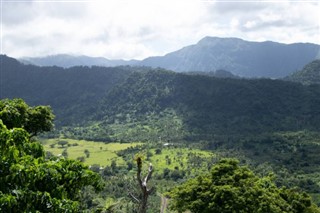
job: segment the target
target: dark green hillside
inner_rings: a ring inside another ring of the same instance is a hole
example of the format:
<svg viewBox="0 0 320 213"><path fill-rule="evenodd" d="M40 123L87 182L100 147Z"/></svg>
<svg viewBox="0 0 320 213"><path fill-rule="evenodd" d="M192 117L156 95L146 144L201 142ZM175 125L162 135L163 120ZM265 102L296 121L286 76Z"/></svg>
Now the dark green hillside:
<svg viewBox="0 0 320 213"><path fill-rule="evenodd" d="M130 68L126 67L109 68L97 67L74 67L66 69L54 66L52 67L41 67L30 65L25 65L12 58L2 55L1 58L1 89L0 98L23 98L28 103L32 105L51 105L56 115L56 124L61 124L68 125L81 122L85 116L94 113L93 108L104 95L110 89L124 80L130 73Z"/></svg>
<svg viewBox="0 0 320 213"><path fill-rule="evenodd" d="M204 76L194 76L161 70L152 72L135 73L130 76L125 83L117 86L106 96L100 109L97 118L103 118L109 125L115 122L123 124L142 121L145 125L152 126L148 121L153 122L152 116L157 120L165 116L176 116L181 119L182 123L181 131L188 131L187 135L197 139L209 138L217 134L242 134L281 131L294 131L303 129L320 130L320 86L304 86L299 84L277 80L259 79L260 80L221 79ZM156 119L154 115L159 115Z"/></svg>
<svg viewBox="0 0 320 213"><path fill-rule="evenodd" d="M57 67L40 67L29 65L23 65L14 59L1 55L1 98L22 98L32 105L42 104L51 105L56 115L56 125L61 126L79 126L79 130L72 128L72 132L77 132L73 137L82 137L101 140L110 137L111 139L131 141L136 140L156 140L160 137L167 140L187 140L196 141L202 139L211 140L213 136L218 135L259 134L263 132L309 130L320 130L320 86L315 85L309 86L279 80L257 79L253 80L243 79L217 78L201 75L190 75L161 70L133 67L116 67L112 68L92 67L74 67L66 69ZM90 127L83 127L90 122Z"/></svg>
<svg viewBox="0 0 320 213"><path fill-rule="evenodd" d="M168 184L167 180L182 180L193 176L197 172L189 169L195 167L196 163L203 162L207 171L221 157L239 157L241 164L247 164L258 173L264 175L274 171L276 186L298 187L308 191L320 204L320 171L318 154L320 150L320 84L306 85L288 81L264 79L246 79L218 78L202 75L193 75L173 72L160 69L129 67L104 68L98 67L75 67L67 69L56 67L40 67L24 65L9 57L1 56L1 98L23 97L30 105L51 105L56 115L57 137L66 138L88 139L97 141L148 142L136 149L129 148L117 154L125 159L127 166L116 166L111 170L104 170L106 176L114 176L108 180L108 188L104 191L108 197L112 192L115 198L123 198L128 194L123 188L126 174L132 175L133 157L138 153L146 155L146 162L151 159L158 163L154 178L159 185L160 193L164 192L177 183L173 182ZM191 154L184 160L180 158L193 148L213 151L214 158L201 158ZM8 104L3 104L5 110L2 114L6 117L10 113L16 116L18 111L12 110ZM24 126L27 130L29 118ZM170 146L163 146L167 141ZM155 203L160 204L159 198Z"/></svg>
<svg viewBox="0 0 320 213"><path fill-rule="evenodd" d="M295 82L300 82L300 83L308 85L313 84L320 84L320 60L315 60L310 63L306 65L303 69L292 74L285 78L287 80Z"/></svg>

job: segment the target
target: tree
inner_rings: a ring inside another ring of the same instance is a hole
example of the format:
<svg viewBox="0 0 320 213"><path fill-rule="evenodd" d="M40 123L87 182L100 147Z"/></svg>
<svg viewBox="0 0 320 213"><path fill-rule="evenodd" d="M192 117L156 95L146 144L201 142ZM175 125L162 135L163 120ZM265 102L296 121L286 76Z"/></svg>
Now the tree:
<svg viewBox="0 0 320 213"><path fill-rule="evenodd" d="M267 213L271 212L275 213L282 212L292 213L315 212L320 212L318 208L311 202L311 198L306 194L293 189L279 188L274 184L271 176L259 178L250 170L247 167L239 166L239 162L233 159L224 159L214 166L210 174L198 176L197 178L191 179L179 186L173 189L168 195L172 197L171 208L180 212L188 210L195 213L224 212L263 212Z"/></svg>
<svg viewBox="0 0 320 213"><path fill-rule="evenodd" d="M86 156L86 158L89 158L90 156L90 152L87 148L86 150L85 148L84 153Z"/></svg>
<svg viewBox="0 0 320 213"><path fill-rule="evenodd" d="M17 128L23 128L29 133L31 137L35 136L40 133L49 131L53 129L53 122L54 116L50 107L48 106L41 106L31 107L26 104L22 99L14 99L12 100L6 99L0 101L0 118L8 129Z"/></svg>
<svg viewBox="0 0 320 213"><path fill-rule="evenodd" d="M28 123L25 109L30 108L22 101L20 100L8 101L0 101L1 114L0 125L0 212L78 212L82 209L79 201L81 189L86 186L92 186L97 190L102 189L101 177L97 174L91 171L79 161L64 159L65 158L46 159L42 145L38 142L30 139L30 134L41 131L45 131L45 128L40 127L35 129L29 133L25 130L21 128L14 128L17 126L22 127ZM15 106L11 107L13 101ZM9 104L4 106L5 102Z"/></svg>
<svg viewBox="0 0 320 213"><path fill-rule="evenodd" d="M137 174L136 179L137 177L138 184L140 188L140 194L137 196L136 196L131 192L129 192L129 194L133 200L139 204L138 211L140 213L146 213L148 206L148 199L151 194L154 190L154 188L153 187L149 189L147 185L148 182L151 178L153 172L153 168L151 162L148 168L148 172L146 176L143 179L142 176L142 159L141 157L137 157L136 159L137 165Z"/></svg>
<svg viewBox="0 0 320 213"><path fill-rule="evenodd" d="M155 151L155 154L161 154L162 150L159 148L158 147Z"/></svg>
<svg viewBox="0 0 320 213"><path fill-rule="evenodd" d="M67 149L64 149L61 155L66 158L68 158L68 153Z"/></svg>
<svg viewBox="0 0 320 213"><path fill-rule="evenodd" d="M69 143L67 142L69 141L61 140L63 141L58 141L58 145L62 146L60 147L62 148Z"/></svg>

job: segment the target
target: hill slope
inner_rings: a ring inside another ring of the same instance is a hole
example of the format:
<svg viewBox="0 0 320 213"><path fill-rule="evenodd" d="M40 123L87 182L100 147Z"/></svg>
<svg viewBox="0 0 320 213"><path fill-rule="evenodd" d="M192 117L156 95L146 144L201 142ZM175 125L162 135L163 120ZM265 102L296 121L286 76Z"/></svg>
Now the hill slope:
<svg viewBox="0 0 320 213"><path fill-rule="evenodd" d="M209 139L218 134L222 135L233 134L259 134L263 132L284 131L292 131L305 129L320 130L320 89L318 85L305 86L300 84L278 80L258 79L254 80L225 78L221 79L203 75L190 75L158 69L119 67L112 68L92 67L74 67L67 69L56 67L39 67L31 65L23 65L14 59L1 55L2 66L1 73L1 98L10 98L19 97L25 99L30 105L51 105L57 117L56 122L59 126L76 126L88 128L96 135L89 137L86 132L76 134L89 139L100 139L106 136L110 136L116 140L122 139L131 140L153 140L158 137L187 140Z"/></svg>
<svg viewBox="0 0 320 213"><path fill-rule="evenodd" d="M287 80L295 82L299 82L307 85L314 84L320 84L320 60L315 60L305 66L304 67L303 69L292 74L285 78L285 80Z"/></svg>
<svg viewBox="0 0 320 213"><path fill-rule="evenodd" d="M95 121L101 120L100 128L110 128L116 123L117 128L127 129L126 135L133 129L134 134L150 134L150 138L156 135L167 138L171 135L171 139L184 137L193 140L212 139L214 135L251 134L259 134L264 132L283 131L293 131L305 129L320 130L320 86L304 86L299 84L277 80L262 79L258 80L232 79L221 79L205 76L186 75L162 70L143 73L133 73L124 83L113 88L105 97L97 112ZM114 132L114 136L119 137L118 133ZM140 130L136 129L140 125Z"/></svg>
<svg viewBox="0 0 320 213"><path fill-rule="evenodd" d="M305 65L319 56L320 45L307 43L283 44L269 41L265 42L251 42L235 38L206 37L197 43L197 44L185 47L177 51L168 54L164 56L151 57L144 60L139 64L155 67L161 67L167 69L181 72L192 71L211 71L220 69L224 69L232 72L233 74L245 77L265 77L276 78L283 77L296 70L300 70Z"/></svg>
<svg viewBox="0 0 320 213"><path fill-rule="evenodd" d="M97 103L105 94L109 90L127 77L131 71L126 67L109 68L101 67L87 67L79 66L66 69L58 67L40 67L32 65L25 65L12 58L1 55L1 89L0 98L22 98L31 105L51 105L54 111L57 116L56 120L58 124L68 124L81 122L84 115L88 114Z"/></svg>

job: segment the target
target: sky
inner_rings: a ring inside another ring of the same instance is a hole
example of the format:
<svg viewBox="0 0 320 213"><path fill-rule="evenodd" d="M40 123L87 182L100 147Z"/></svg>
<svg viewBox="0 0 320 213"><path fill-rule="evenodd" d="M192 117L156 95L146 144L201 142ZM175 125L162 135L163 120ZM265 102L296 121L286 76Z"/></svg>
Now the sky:
<svg viewBox="0 0 320 213"><path fill-rule="evenodd" d="M265 0L261 1L243 0L110 0L0 0L0 36L0 53L16 58L27 57L39 57L58 54L87 55L97 57L104 57L110 59L143 59L150 56L162 55L179 49L185 46L195 44L205 36L228 37L236 37L251 41L272 41L284 43L306 42L320 44L320 0Z"/></svg>

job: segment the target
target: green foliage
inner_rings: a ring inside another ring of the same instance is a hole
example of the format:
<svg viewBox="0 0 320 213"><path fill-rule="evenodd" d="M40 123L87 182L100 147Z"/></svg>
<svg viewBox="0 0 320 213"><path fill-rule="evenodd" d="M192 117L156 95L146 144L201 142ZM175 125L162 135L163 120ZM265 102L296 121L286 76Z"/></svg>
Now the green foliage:
<svg viewBox="0 0 320 213"><path fill-rule="evenodd" d="M102 188L99 175L90 170L79 161L69 160L62 158L57 158L50 160L44 159L44 151L42 145L38 142L31 140L28 132L21 128L15 128L16 126L23 127L29 122L25 120L34 120L31 117L32 113L28 114L29 107L22 100L15 100L12 102L6 100L0 103L3 105L0 123L0 212L78 212L82 209L79 200L79 194L84 186L92 185L97 190ZM39 132L39 128L34 128L31 133ZM44 127L40 131L47 131ZM11 129L7 129L8 125Z"/></svg>
<svg viewBox="0 0 320 213"><path fill-rule="evenodd" d="M62 148L69 143L67 142L69 141L62 140L60 142L59 140L57 144L61 146L61 148ZM53 146L52 148L54 148Z"/></svg>
<svg viewBox="0 0 320 213"><path fill-rule="evenodd" d="M266 212L264 213L275 212L299 213L306 212L320 212L312 203L311 199L307 194L299 192L293 189L278 188L273 181L271 176L259 178L250 170L246 167L240 166L238 161L230 159L224 159L213 167L210 174L198 176L173 189L170 193L172 200L172 209L182 212L188 210L201 213L212 212Z"/></svg>
<svg viewBox="0 0 320 213"><path fill-rule="evenodd" d="M116 86L106 94L96 114L88 125L77 128L64 128L60 133L68 137L83 138L107 141L117 140L129 142L133 141L189 141L193 142L203 140L209 141L218 135L241 135L269 133L276 131L297 131L305 129L315 131L320 130L320 89L318 85L306 86L300 84L278 80L264 79L220 79L206 76L194 75L188 75L161 70L152 70L154 71L132 73L123 84Z"/></svg>
<svg viewBox="0 0 320 213"><path fill-rule="evenodd" d="M42 106L30 107L21 99L14 99L12 100L6 99L0 101L0 118L7 127L8 129L17 128L24 128L32 137L40 133L49 131L53 129L53 122L54 116L49 106Z"/></svg>
<svg viewBox="0 0 320 213"><path fill-rule="evenodd" d="M55 124L57 127L61 125L73 125L77 123L83 123L84 119L87 120L96 110L95 106L98 106L100 100L105 94L109 90L126 79L131 72L130 67L103 67L91 66L93 67L79 66L65 69L57 66L49 67L41 67L30 65L25 65L20 63L15 59L4 56L1 56L1 91L0 98L13 98L18 97L23 99L28 103L32 105L49 104L52 108L56 116L56 120Z"/></svg>

